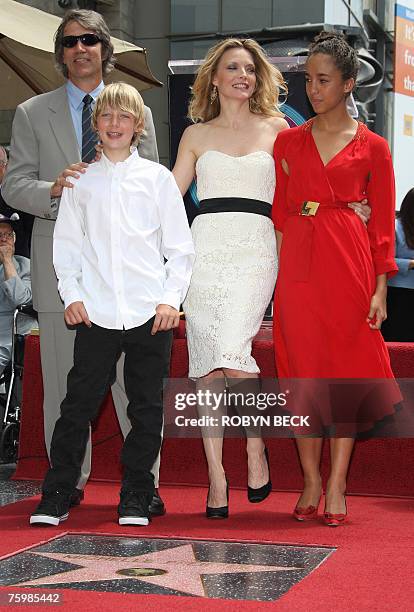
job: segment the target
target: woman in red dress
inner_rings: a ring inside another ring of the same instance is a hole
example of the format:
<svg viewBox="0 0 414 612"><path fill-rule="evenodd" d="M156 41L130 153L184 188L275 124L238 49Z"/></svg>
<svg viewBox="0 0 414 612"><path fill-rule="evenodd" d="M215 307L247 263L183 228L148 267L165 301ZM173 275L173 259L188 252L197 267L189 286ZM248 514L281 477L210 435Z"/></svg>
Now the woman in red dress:
<svg viewBox="0 0 414 612"><path fill-rule="evenodd" d="M386 278L398 271L394 259L394 181L391 157L386 141L350 117L346 109L346 100L354 87L358 69L357 55L341 35L322 32L310 47L306 70L306 91L317 116L303 125L280 133L275 144L277 184L273 213L280 256L280 265L275 297L274 335L278 378L308 379L387 379L390 387L375 404L373 422L394 412L394 405L401 399L391 371L388 353L379 329L386 316ZM353 437L331 437L331 470L326 489L325 523L334 527L344 522L346 514L345 490L347 473L354 441ZM293 514L299 521L316 518L322 487L320 472L322 437L299 437L297 443L304 476L304 489ZM347 206L347 202L362 200L367 197L372 211L367 227Z"/></svg>

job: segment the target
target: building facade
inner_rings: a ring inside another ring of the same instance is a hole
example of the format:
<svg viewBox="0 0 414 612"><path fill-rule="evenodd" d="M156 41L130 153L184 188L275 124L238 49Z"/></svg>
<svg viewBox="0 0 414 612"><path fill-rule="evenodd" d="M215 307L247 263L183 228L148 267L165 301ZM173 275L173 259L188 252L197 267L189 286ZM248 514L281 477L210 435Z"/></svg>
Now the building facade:
<svg viewBox="0 0 414 612"><path fill-rule="evenodd" d="M365 47L385 68L385 77L374 103L366 106L366 119L371 123L370 127L390 138L392 108L389 91L391 87L394 16L394 0L268 0L99 0L95 2L86 0L18 0L23 3L61 16L69 8L90 8L98 11L104 16L114 36L128 40L147 49L150 67L155 75L167 85L168 61L173 60L202 58L209 47L224 36L233 34L255 37L260 43L284 40L285 47L291 37L306 41L323 28L335 27L351 33L360 46ZM169 165L168 95L166 85L163 89L146 91L144 95L146 103L152 108L156 125L161 161ZM10 135L10 124L13 113L12 109L0 118L0 141L7 143Z"/></svg>

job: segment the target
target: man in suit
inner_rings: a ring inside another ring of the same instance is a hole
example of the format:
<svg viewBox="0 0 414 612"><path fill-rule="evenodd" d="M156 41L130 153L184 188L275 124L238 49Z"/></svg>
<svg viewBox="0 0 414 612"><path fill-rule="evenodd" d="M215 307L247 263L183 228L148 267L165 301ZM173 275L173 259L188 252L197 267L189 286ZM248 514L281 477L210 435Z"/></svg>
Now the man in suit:
<svg viewBox="0 0 414 612"><path fill-rule="evenodd" d="M59 416L59 407L66 394L66 380L73 361L74 330L66 327L63 316L63 306L58 293L56 277L52 261L52 237L61 194L69 173L65 169L81 160L87 162L94 158L94 136L90 126L90 117L95 100L104 87L102 79L113 67L115 62L109 30L101 15L93 11L76 9L66 13L55 35L55 55L56 65L67 79L63 86L51 92L33 97L17 107L13 125L9 166L2 192L8 205L36 216L32 240L32 269L33 303L39 315L40 345L44 391L44 409L45 439L48 452L55 423ZM138 147L140 155L154 161L159 161L151 110L145 106L145 136ZM126 414L126 400L121 383L115 382L113 392L118 418L125 437L131 426ZM91 460L91 445L89 441L76 493L73 497L72 505L79 504L83 496L83 488L89 476ZM165 509L157 490L150 507L151 514L163 514ZM158 463L154 466L155 486L158 486Z"/></svg>

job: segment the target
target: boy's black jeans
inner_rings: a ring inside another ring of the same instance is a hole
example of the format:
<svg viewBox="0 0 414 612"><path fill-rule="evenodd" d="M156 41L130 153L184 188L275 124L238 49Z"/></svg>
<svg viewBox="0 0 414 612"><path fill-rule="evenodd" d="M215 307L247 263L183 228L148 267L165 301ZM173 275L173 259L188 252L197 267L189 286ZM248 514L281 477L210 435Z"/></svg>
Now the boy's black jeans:
<svg viewBox="0 0 414 612"><path fill-rule="evenodd" d="M163 417L162 395L164 378L168 377L172 337L172 331L151 334L154 317L143 325L129 330L116 330L103 328L93 324L91 328L81 323L77 328L74 351L74 364L68 375L66 396L61 405L61 415L56 423L51 444L51 467L46 475L43 485L43 491L63 490L69 492L74 490L79 479L89 433L90 422L97 417L99 410L111 384L116 363L123 350L125 354L124 376L126 393L129 401L127 413L133 427L125 440L121 456L124 472L122 484L123 489L131 489L152 495L154 491L154 481L151 469L160 449Z"/></svg>

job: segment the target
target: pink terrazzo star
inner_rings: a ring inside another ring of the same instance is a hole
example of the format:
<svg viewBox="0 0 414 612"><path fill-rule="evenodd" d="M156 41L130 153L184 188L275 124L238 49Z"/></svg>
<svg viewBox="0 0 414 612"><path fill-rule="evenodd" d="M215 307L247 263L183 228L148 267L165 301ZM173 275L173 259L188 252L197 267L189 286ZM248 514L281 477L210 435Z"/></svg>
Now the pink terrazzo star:
<svg viewBox="0 0 414 612"><path fill-rule="evenodd" d="M140 581L202 597L207 597L203 583L203 575L292 571L303 568L237 563L205 562L196 560L192 546L187 544L160 551L129 557L56 553L43 553L31 552L30 554L79 565L82 563L81 567L38 579L17 583L13 586L41 586L65 583L70 584L109 580L133 579L134 576L118 574L120 571L134 568L157 569L165 571L165 575L141 576L135 578Z"/></svg>

